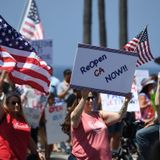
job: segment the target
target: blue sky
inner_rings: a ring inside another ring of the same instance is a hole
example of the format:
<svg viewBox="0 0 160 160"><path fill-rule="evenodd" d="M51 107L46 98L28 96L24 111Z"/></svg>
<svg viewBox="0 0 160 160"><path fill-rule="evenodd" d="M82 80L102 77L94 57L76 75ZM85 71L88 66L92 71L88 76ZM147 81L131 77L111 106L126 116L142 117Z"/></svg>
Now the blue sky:
<svg viewBox="0 0 160 160"><path fill-rule="evenodd" d="M83 0L36 0L40 16L45 33L45 39L53 39L53 66L72 66L77 48L77 44L83 41ZM128 0L128 30L129 40L136 36L148 24L148 31L151 50L154 57L160 56L160 19L159 21L160 13L160 0ZM118 44L119 37L119 1L117 0L106 0L106 20L107 34L108 47L110 48L119 49L119 42ZM26 0L1 0L0 11L1 14L8 22L11 25L16 29L18 29L20 24L26 3ZM93 8L92 31L92 45L99 45L98 21L97 4L97 0L93 0ZM157 64L151 62L143 66L143 68L149 67L160 68Z"/></svg>

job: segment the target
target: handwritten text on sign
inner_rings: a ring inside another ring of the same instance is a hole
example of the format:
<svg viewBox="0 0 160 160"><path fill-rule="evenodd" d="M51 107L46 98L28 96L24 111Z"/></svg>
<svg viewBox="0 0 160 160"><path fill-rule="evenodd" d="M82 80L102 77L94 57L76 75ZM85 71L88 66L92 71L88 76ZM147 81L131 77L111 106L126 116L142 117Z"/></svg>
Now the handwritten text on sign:
<svg viewBox="0 0 160 160"><path fill-rule="evenodd" d="M31 42L33 47L34 47L40 57L46 62L48 63L46 64L52 64L53 54L52 47L53 45L52 40L48 40L44 39L46 40L35 40Z"/></svg>
<svg viewBox="0 0 160 160"><path fill-rule="evenodd" d="M68 138L69 137L65 134L63 132L60 125L64 120L64 119L66 115L66 104L63 102L58 102L60 103L56 103L56 104L51 106L47 106L45 109L45 113L46 123L47 121L46 125L47 139L47 143L49 144L58 143L64 141L66 141Z"/></svg>
<svg viewBox="0 0 160 160"><path fill-rule="evenodd" d="M114 112L118 112L121 108L124 102L124 97L120 96L107 94L102 94L101 92L100 97L101 97L102 109L108 111ZM139 103L138 98L138 94L136 85L133 82L131 90L132 94L132 98L129 103L128 107L128 111L131 112L140 111Z"/></svg>
<svg viewBox="0 0 160 160"><path fill-rule="evenodd" d="M113 49L96 47L97 46L92 46L81 44L79 44L77 53L75 59L74 64L71 81L71 86L74 88L78 89L82 88L86 88L99 92L107 93L117 95L121 95L125 97L126 93L130 92L132 82L134 75L135 70L135 66L137 59L137 53L132 53Z"/></svg>

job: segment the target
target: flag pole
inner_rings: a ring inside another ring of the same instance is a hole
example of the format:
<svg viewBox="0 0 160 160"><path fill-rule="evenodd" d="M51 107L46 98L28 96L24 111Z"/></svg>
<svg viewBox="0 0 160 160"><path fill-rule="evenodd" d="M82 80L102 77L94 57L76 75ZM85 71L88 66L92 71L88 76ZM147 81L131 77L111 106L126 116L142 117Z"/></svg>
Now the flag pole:
<svg viewBox="0 0 160 160"><path fill-rule="evenodd" d="M31 1L32 0L26 0L29 2L26 2L26 3L22 12L23 12L18 26L17 29L17 31L20 31L21 26L26 13L28 7Z"/></svg>

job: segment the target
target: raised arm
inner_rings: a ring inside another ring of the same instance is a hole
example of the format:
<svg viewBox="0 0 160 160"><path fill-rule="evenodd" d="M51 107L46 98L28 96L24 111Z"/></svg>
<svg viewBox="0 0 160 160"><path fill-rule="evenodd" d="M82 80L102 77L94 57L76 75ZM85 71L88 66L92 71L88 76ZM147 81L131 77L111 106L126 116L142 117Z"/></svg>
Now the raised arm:
<svg viewBox="0 0 160 160"><path fill-rule="evenodd" d="M58 97L61 99L65 98L65 97L68 93L70 89L70 86L67 86L69 87L65 90L62 90L64 89L60 86L62 85L58 86Z"/></svg>
<svg viewBox="0 0 160 160"><path fill-rule="evenodd" d="M130 100L132 97L132 93L128 93L126 97L125 98L124 102L119 112L107 112L102 110L99 112L101 117L102 117L106 124L111 125L122 120L125 116L127 111L128 104Z"/></svg>
<svg viewBox="0 0 160 160"><path fill-rule="evenodd" d="M82 96L82 97L79 102L78 104L72 112L71 115L71 125L73 128L77 128L80 122L80 117L83 111L86 101L86 100L88 96L89 91L84 90L84 91L81 92Z"/></svg>

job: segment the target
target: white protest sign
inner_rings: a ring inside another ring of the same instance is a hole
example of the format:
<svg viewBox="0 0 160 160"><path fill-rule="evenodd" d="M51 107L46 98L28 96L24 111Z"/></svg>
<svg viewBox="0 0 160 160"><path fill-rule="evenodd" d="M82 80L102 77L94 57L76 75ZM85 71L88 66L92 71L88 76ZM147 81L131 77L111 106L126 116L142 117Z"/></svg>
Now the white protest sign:
<svg viewBox="0 0 160 160"><path fill-rule="evenodd" d="M28 108L24 107L23 108L24 115L27 121L32 128L40 127L39 126L39 122L41 117L41 113L39 109L32 108Z"/></svg>
<svg viewBox="0 0 160 160"><path fill-rule="evenodd" d="M149 71L147 70L135 70L135 80L138 92L141 90L142 86L141 87L141 82L144 78L148 78L149 76Z"/></svg>
<svg viewBox="0 0 160 160"><path fill-rule="evenodd" d="M44 93L37 90L28 86L24 86L24 91L22 95L22 97L25 97L23 101L23 107L30 108L39 109L42 113L44 109L47 101L47 97L48 96L44 95Z"/></svg>
<svg viewBox="0 0 160 160"><path fill-rule="evenodd" d="M133 80L138 54L136 53L127 52L113 49L96 47L97 46L92 46L81 44L78 45L78 50L75 58L74 65L72 72L71 83L71 87L78 89L81 88L87 88L91 90L103 93L107 93L109 94L125 96L131 89L131 85Z"/></svg>
<svg viewBox="0 0 160 160"><path fill-rule="evenodd" d="M114 112L118 112L122 106L124 101L124 97L115 95L105 94L101 93L100 96L101 97L102 109L108 111ZM132 86L131 91L133 96L128 105L128 110L126 110L130 112L135 111L133 112L137 111L140 111L139 103L138 98L137 88L135 84L132 84Z"/></svg>
<svg viewBox="0 0 160 160"><path fill-rule="evenodd" d="M52 48L52 40L48 40L44 39L46 40L37 40L31 41L31 43L33 47L37 52L38 54L46 63L51 65L53 63L52 61L53 57Z"/></svg>
<svg viewBox="0 0 160 160"><path fill-rule="evenodd" d="M47 138L47 142L48 144L52 144L62 142L68 140L68 135L64 134L61 128L60 124L63 122L66 115L66 104L63 102L59 102L52 106L50 106L46 108L45 109L46 128Z"/></svg>
<svg viewBox="0 0 160 160"><path fill-rule="evenodd" d="M43 112L47 102L47 96L43 95L45 94L41 92L33 88L32 88L29 86L24 85L23 88L24 89L23 92L22 96L23 102L23 107L24 115L29 123L33 128L35 128L39 126L39 122L42 112Z"/></svg>

